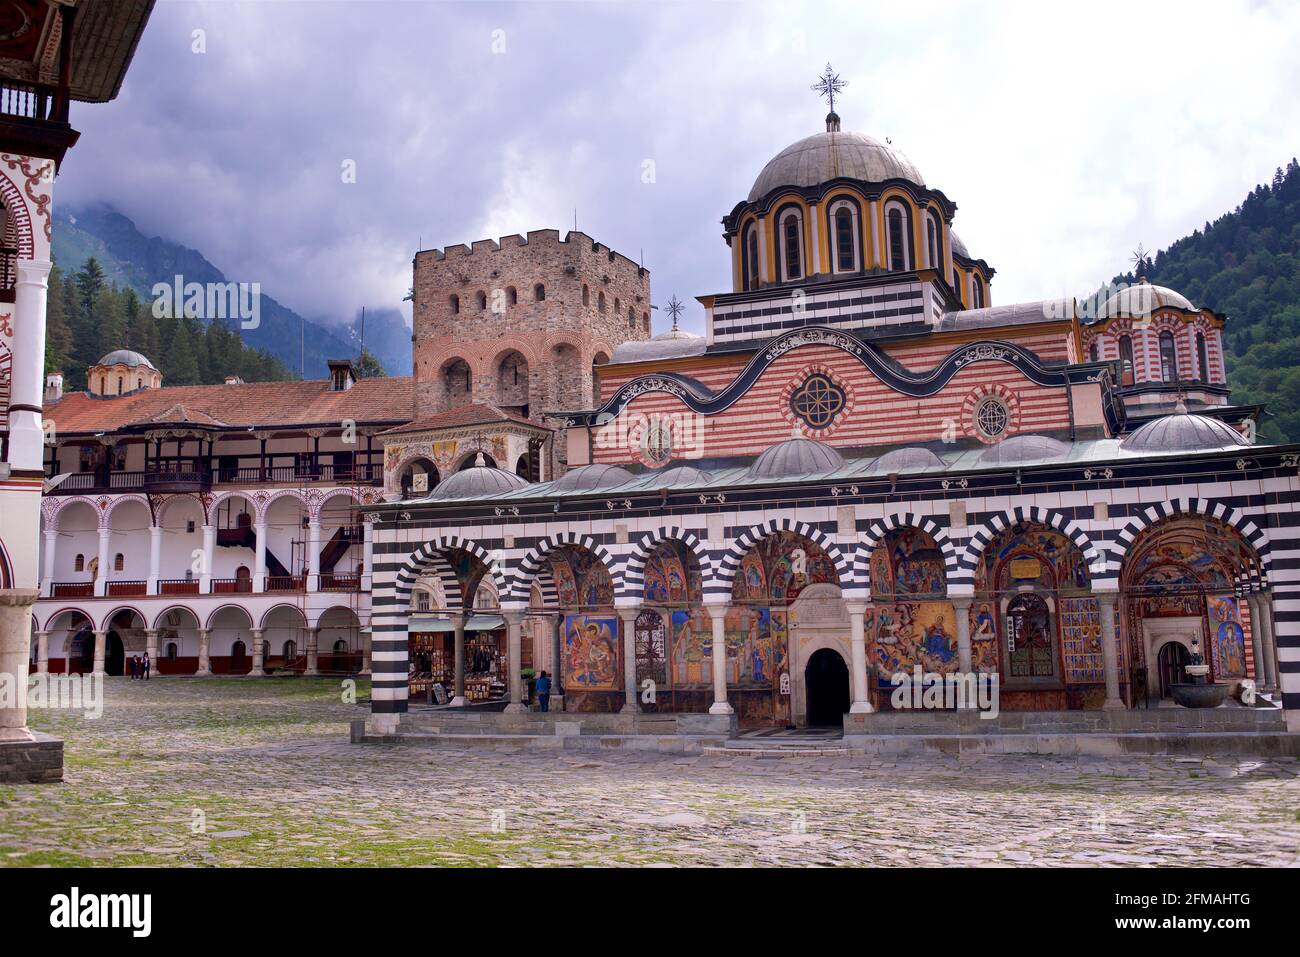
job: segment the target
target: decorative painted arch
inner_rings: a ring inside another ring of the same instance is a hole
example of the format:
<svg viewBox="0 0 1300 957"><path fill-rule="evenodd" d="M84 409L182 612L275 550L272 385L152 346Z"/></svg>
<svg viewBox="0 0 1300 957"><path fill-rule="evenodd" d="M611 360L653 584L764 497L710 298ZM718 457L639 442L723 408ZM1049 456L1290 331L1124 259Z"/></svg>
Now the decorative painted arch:
<svg viewBox="0 0 1300 957"><path fill-rule="evenodd" d="M302 623L303 627L308 627L308 619L303 609L296 605L284 602L280 602L267 609L261 616L256 626L259 630L263 630L268 627L267 623L271 615L279 609L288 609L294 611ZM250 627L252 627L251 622L251 615L250 618ZM222 606L225 607L236 607L234 606Z"/></svg>
<svg viewBox="0 0 1300 957"><path fill-rule="evenodd" d="M1171 518L1182 516L1198 516L1216 519L1235 529L1254 550L1259 560L1258 580L1265 588L1271 573L1271 544L1266 530L1237 509L1201 498L1180 498L1175 500L1162 502L1146 508L1128 521L1115 538L1105 564L1106 577L1118 579L1124 559L1140 534L1149 528ZM1256 577L1253 573L1250 580L1255 583Z"/></svg>
<svg viewBox="0 0 1300 957"><path fill-rule="evenodd" d="M193 493L179 493L155 497L155 513L154 522L155 526L162 527L169 510L175 506L191 500L198 508L200 518L203 522L207 522L207 512L201 497Z"/></svg>
<svg viewBox="0 0 1300 957"><path fill-rule="evenodd" d="M312 520L318 522L327 504L335 498L344 497L348 499L355 505L362 504L355 490L348 488L336 488L324 492L319 499L309 510Z"/></svg>
<svg viewBox="0 0 1300 957"><path fill-rule="evenodd" d="M52 503L48 509L43 508L46 518L46 530L58 530L60 526L60 518L63 512L76 505L85 505L90 509L95 518L97 526L102 516L94 500L81 496L71 496L66 498L56 499L52 497L45 499L46 502Z"/></svg>
<svg viewBox="0 0 1300 957"><path fill-rule="evenodd" d="M673 540L681 542L696 558L699 564L702 581L708 581L712 574L712 561L703 543L694 532L675 525L661 528L642 537L625 562L622 578L622 589L615 597L634 598L639 599L643 597L645 567L653 549L662 542Z"/></svg>
<svg viewBox="0 0 1300 957"><path fill-rule="evenodd" d="M97 630L103 631L107 630L113 618L124 611L130 611L139 618L145 628L149 628L149 618L135 606L127 604L114 606L97 621Z"/></svg>
<svg viewBox="0 0 1300 957"><path fill-rule="evenodd" d="M2 542L0 542L0 589L9 589L14 587L14 576L12 564L6 548Z"/></svg>
<svg viewBox="0 0 1300 957"><path fill-rule="evenodd" d="M503 606L509 603L519 606L526 606L529 599L532 582L546 565L545 558L550 551L570 545L582 547L594 553L603 564L610 576L616 597L622 593L622 570L620 565L606 549L588 536L570 532L551 534L529 550L519 562L507 588L500 590ZM552 585L552 600L554 600L554 590Z"/></svg>
<svg viewBox="0 0 1300 957"><path fill-rule="evenodd" d="M22 190L7 173L0 171L0 201L8 213L14 229L14 236L19 259L32 260L36 258L36 240L30 211ZM9 170L20 170L25 179L28 190L39 180L44 163L53 161L35 161L42 163L41 168L33 171L27 167L32 161L27 158L4 154L1 158ZM41 196L32 195L38 211L46 220L46 244L49 242L49 196L47 192Z"/></svg>
<svg viewBox="0 0 1300 957"><path fill-rule="evenodd" d="M192 618L194 623L193 627L197 629L201 626L201 620L197 612L188 606L183 604L174 604L168 606L156 614L148 627L152 630L157 630L162 627L165 617L173 612L181 612L188 615Z"/></svg>
<svg viewBox="0 0 1300 957"><path fill-rule="evenodd" d="M320 610L313 618L309 620L307 627L312 628L317 628L321 627L321 622L327 613L334 611L346 611L356 622L359 629L361 626L361 619L357 610L345 604L336 603Z"/></svg>
<svg viewBox="0 0 1300 957"><path fill-rule="evenodd" d="M258 521L266 522L270 509L276 502L290 497L298 501L303 512L307 513L311 521L316 521L317 510L310 498L297 489L281 489L267 496L260 502L255 499L250 499L258 508Z"/></svg>
<svg viewBox="0 0 1300 957"><path fill-rule="evenodd" d="M150 522L154 524L154 510L152 502L144 495L136 493L128 493L116 497L101 514L101 527L111 528L111 521L113 513L120 507L129 502L135 502L143 505L150 518Z"/></svg>
<svg viewBox="0 0 1300 957"><path fill-rule="evenodd" d="M213 498L209 504L205 520L210 524L214 522L219 506L229 500L236 498L242 498L252 506L255 524L262 524L265 520L265 509L270 499L262 501L254 494L240 491L228 491L219 494ZM288 494L299 494L290 490ZM281 495L286 493L275 493Z"/></svg>
<svg viewBox="0 0 1300 957"><path fill-rule="evenodd" d="M945 575L950 584L959 573L960 565L960 552L945 530L932 519L910 513L900 513L873 520L855 551L853 579L856 584L864 588L870 588L870 560L873 551L890 532L902 528L915 528L931 536L943 554Z"/></svg>
<svg viewBox="0 0 1300 957"><path fill-rule="evenodd" d="M865 589L855 579L853 566L830 536L813 526L789 519L771 519L764 523L752 526L737 537L721 560L717 574L705 580L704 591L706 601L712 596L730 596L735 576L746 554L762 539L783 531L798 534L817 543L834 564L837 572L842 596L846 599L865 599Z"/></svg>
<svg viewBox="0 0 1300 957"><path fill-rule="evenodd" d="M982 525L978 527L968 542L959 563L958 578L962 584L972 584L976 566L991 541L1006 528L1021 522L1036 522L1057 531L1072 541L1084 556L1090 577L1096 586L1098 579L1107 577L1106 554L1096 546L1077 522L1067 519L1061 512L1033 506L1010 509L993 515Z"/></svg>
<svg viewBox="0 0 1300 957"><path fill-rule="evenodd" d="M252 615L246 608L240 605L231 603L225 603L213 610L207 617L203 626L204 630L209 630L213 627L213 623L218 615L222 612L228 609L233 609L242 614L247 622L247 627L250 629L254 627Z"/></svg>
<svg viewBox="0 0 1300 957"><path fill-rule="evenodd" d="M447 535L428 540L409 555L399 571L393 584L398 606L404 608L409 604L411 591L417 579L430 567L436 568L440 560L450 573L450 567L441 553L450 550L460 550L468 552L480 560L487 568L487 572L494 580L501 594L505 593L503 576L493 554L476 542L453 535ZM448 589L448 580L439 573L444 585L445 599L449 606L455 601L457 608L447 610L460 610L460 595L459 580L451 573L452 582L456 587Z"/></svg>

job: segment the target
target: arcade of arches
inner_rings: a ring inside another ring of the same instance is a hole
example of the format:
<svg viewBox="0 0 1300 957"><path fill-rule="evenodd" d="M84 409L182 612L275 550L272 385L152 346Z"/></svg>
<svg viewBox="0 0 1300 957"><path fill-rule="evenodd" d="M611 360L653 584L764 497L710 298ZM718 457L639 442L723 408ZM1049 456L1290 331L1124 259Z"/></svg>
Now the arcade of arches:
<svg viewBox="0 0 1300 957"><path fill-rule="evenodd" d="M1233 684L1247 678L1269 685L1267 654L1252 633L1252 613L1268 598L1243 587L1259 569L1259 558L1235 529L1212 518L1185 516L1156 523L1139 535L1121 565L1119 592L1093 590L1087 558L1070 537L1047 525L1026 521L1004 527L982 548L966 589L950 588L943 549L929 533L917 527L896 527L882 535L869 554L870 600L845 600L837 561L818 542L792 531L776 531L758 540L738 563L727 602L704 600L705 577L695 550L676 538L662 539L647 551L638 603L619 597L601 556L580 545L556 546L546 553L528 584L534 596L527 611L503 612L500 668L512 618L522 634L532 622L526 657L539 668L560 665L556 690L568 711L735 712L742 728L825 723L829 714L887 709L897 672L973 672L999 675L1001 710L1072 710L1155 705L1194 653L1204 654L1211 680ZM480 561L464 552L451 564L466 603L487 572Z"/></svg>

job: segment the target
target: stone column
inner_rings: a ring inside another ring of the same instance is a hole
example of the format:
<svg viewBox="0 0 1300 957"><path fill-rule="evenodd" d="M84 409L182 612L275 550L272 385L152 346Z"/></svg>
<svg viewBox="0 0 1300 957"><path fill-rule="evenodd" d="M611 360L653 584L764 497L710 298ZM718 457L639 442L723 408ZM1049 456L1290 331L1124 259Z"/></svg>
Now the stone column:
<svg viewBox="0 0 1300 957"><path fill-rule="evenodd" d="M712 620L712 667L714 694L714 701L709 710L710 714L732 715L734 711L727 698L726 661L725 616L729 607L724 604L706 604L705 606Z"/></svg>
<svg viewBox="0 0 1300 957"><path fill-rule="evenodd" d="M16 273L13 327L16 331L13 343L8 410L8 461L15 471L43 472L45 445L43 426L43 364L49 272L52 265L50 261L16 259ZM52 177L37 188L48 193L53 182ZM35 160L36 169L47 168L48 160Z"/></svg>
<svg viewBox="0 0 1300 957"><path fill-rule="evenodd" d="M146 643L146 652L149 656L151 667L151 675L157 676L158 662L158 639L159 633L157 629L145 629Z"/></svg>
<svg viewBox="0 0 1300 957"><path fill-rule="evenodd" d="M104 676L106 636L108 634L104 631L94 631L94 645L92 675Z"/></svg>
<svg viewBox="0 0 1300 957"><path fill-rule="evenodd" d="M852 698L849 713L871 713L875 710L870 703L865 642L865 616L867 608L866 602L846 602L845 606L850 617L851 683Z"/></svg>
<svg viewBox="0 0 1300 957"><path fill-rule="evenodd" d="M552 692L549 703L550 711L564 711L563 675L564 667L562 645L563 614L556 612L548 615L551 629L552 657L553 666L552 681Z"/></svg>
<svg viewBox="0 0 1300 957"><path fill-rule="evenodd" d="M203 549L200 572L200 594L211 594L211 582L213 566L216 531L215 526L205 524L202 528L203 544Z"/></svg>
<svg viewBox="0 0 1300 957"><path fill-rule="evenodd" d="M249 676L264 676L265 646L263 629L253 628L250 632L252 643L252 664Z"/></svg>
<svg viewBox="0 0 1300 957"><path fill-rule="evenodd" d="M956 632L959 661L959 671L964 674L970 673L973 667L972 660L972 651L970 634L969 612L972 602L972 597L949 597L954 606L956 622Z"/></svg>
<svg viewBox="0 0 1300 957"><path fill-rule="evenodd" d="M466 705L465 692L465 614L457 613L451 616L454 632L454 695L449 703L453 706L462 706Z"/></svg>
<svg viewBox="0 0 1300 957"><path fill-rule="evenodd" d="M198 641L198 661L195 676L207 676L212 674L210 666L210 647L211 629L197 629Z"/></svg>
<svg viewBox="0 0 1300 957"><path fill-rule="evenodd" d="M362 523L363 529L363 573L361 586L363 591L369 592L372 586L373 578L373 522L363 519Z"/></svg>
<svg viewBox="0 0 1300 957"><path fill-rule="evenodd" d="M372 674L371 662L372 644L372 631L367 628L360 631L360 635L362 650L362 660L359 674L363 676L368 676Z"/></svg>
<svg viewBox="0 0 1300 957"><path fill-rule="evenodd" d="M1256 686L1262 691L1269 687L1270 677L1265 649L1264 630L1262 623L1263 614L1261 610L1262 601L1259 593L1248 592L1245 597L1250 612L1251 626L1251 648Z"/></svg>
<svg viewBox="0 0 1300 957"><path fill-rule="evenodd" d="M57 529L47 529L44 534L45 545L44 560L44 579L42 583L41 594L47 597L52 597L52 592L55 575L55 561L57 546L58 533Z"/></svg>
<svg viewBox="0 0 1300 957"><path fill-rule="evenodd" d="M308 572L307 591L312 592L319 590L320 574L320 539L321 527L318 521L311 521L308 527Z"/></svg>
<svg viewBox="0 0 1300 957"><path fill-rule="evenodd" d="M150 547L149 570L146 589L148 594L155 596L158 592L158 582L160 577L161 557L162 527L151 526L149 530L150 538Z"/></svg>
<svg viewBox="0 0 1300 957"><path fill-rule="evenodd" d="M1106 695L1103 710L1125 710L1127 706L1120 696L1119 653L1115 624L1115 611L1118 593L1106 591L1093 593L1098 603L1102 645Z"/></svg>
<svg viewBox="0 0 1300 957"><path fill-rule="evenodd" d="M46 631L36 631L37 643L37 673L44 674L48 673L48 644L50 632Z"/></svg>
<svg viewBox="0 0 1300 957"><path fill-rule="evenodd" d="M306 628L303 633L306 644L306 667L303 673L306 676L314 676L319 674L318 667L318 650L319 628Z"/></svg>
<svg viewBox="0 0 1300 957"><path fill-rule="evenodd" d="M266 591L266 561L267 523L255 523L255 563L253 579L253 590L258 593Z"/></svg>
<svg viewBox="0 0 1300 957"><path fill-rule="evenodd" d="M1266 665L1269 683L1268 690L1273 691L1281 691L1281 681L1275 637L1273 610L1273 597L1271 592L1261 592L1260 597L1260 619L1263 635L1264 660Z"/></svg>
<svg viewBox="0 0 1300 957"><path fill-rule="evenodd" d="M817 275L822 272L820 257L820 226L821 210L817 204L811 202L808 207L808 237L811 247L806 275L810 277ZM827 264L826 271L833 272L833 250L832 252L832 262ZM829 238L833 242L834 236L833 231Z"/></svg>
<svg viewBox="0 0 1300 957"><path fill-rule="evenodd" d="M98 572L94 585L93 592L95 596L103 596L107 594L107 581L111 570L110 551L111 529L101 527L98 531Z"/></svg>
<svg viewBox="0 0 1300 957"><path fill-rule="evenodd" d="M19 682L27 683L32 607L39 594L38 589L0 589L0 682L12 683L4 696L0 698L0 742L33 741L33 736L26 727L26 698L17 694Z"/></svg>
<svg viewBox="0 0 1300 957"><path fill-rule="evenodd" d="M622 622L623 677L625 689L625 701L621 709L622 713L640 713L636 675L635 640L635 621L641 609L634 607L621 607L616 610Z"/></svg>
<svg viewBox="0 0 1300 957"><path fill-rule="evenodd" d="M505 709L506 713L521 713L527 711L524 701L522 675L522 625L524 614L522 610L502 611L507 627L508 704Z"/></svg>

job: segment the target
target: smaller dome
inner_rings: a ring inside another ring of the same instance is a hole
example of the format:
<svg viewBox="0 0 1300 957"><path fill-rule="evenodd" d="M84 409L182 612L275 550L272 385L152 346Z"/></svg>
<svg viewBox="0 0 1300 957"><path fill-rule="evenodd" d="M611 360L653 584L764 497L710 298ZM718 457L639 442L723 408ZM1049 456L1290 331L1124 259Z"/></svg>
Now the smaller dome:
<svg viewBox="0 0 1300 957"><path fill-rule="evenodd" d="M971 259L968 249L964 243L955 231L950 230L949 235L953 253L967 259Z"/></svg>
<svg viewBox="0 0 1300 957"><path fill-rule="evenodd" d="M934 451L921 447L906 447L893 450L877 458L872 464L872 470L887 475L944 466L944 462Z"/></svg>
<svg viewBox="0 0 1300 957"><path fill-rule="evenodd" d="M774 478L825 473L843 467L844 460L835 449L824 443L806 438L791 438L772 446L759 455L750 467L747 474L752 478Z"/></svg>
<svg viewBox="0 0 1300 957"><path fill-rule="evenodd" d="M621 485L634 480L635 476L629 471L618 466L594 464L572 469L551 484L555 491L588 491Z"/></svg>
<svg viewBox="0 0 1300 957"><path fill-rule="evenodd" d="M656 475L650 487L659 488L665 488L709 481L712 477L709 472L689 465L678 465L663 470Z"/></svg>
<svg viewBox="0 0 1300 957"><path fill-rule="evenodd" d="M1168 307L1189 311L1195 311L1195 307L1188 299L1177 292L1168 288L1151 284L1144 280L1135 285L1121 289L1106 300L1099 311L1099 318L1130 317L1147 317L1160 308Z"/></svg>
<svg viewBox="0 0 1300 957"><path fill-rule="evenodd" d="M102 366L125 365L132 368L143 366L157 371L156 366L141 353L124 349L120 349L111 352L102 357L97 364Z"/></svg>
<svg viewBox="0 0 1300 957"><path fill-rule="evenodd" d="M654 360L699 355L704 353L707 345L706 338L673 327L649 340L635 340L623 342L614 349L610 362L615 363Z"/></svg>
<svg viewBox="0 0 1300 957"><path fill-rule="evenodd" d="M527 480L516 474L484 465L481 452L476 461L476 465L453 474L439 484L429 498L434 499L447 499L497 495L516 490L529 484Z"/></svg>
<svg viewBox="0 0 1300 957"><path fill-rule="evenodd" d="M1026 435L1015 435L991 445L981 453L979 461L992 464L1020 464L1061 457L1069 453L1069 444L1043 435L1028 434Z"/></svg>
<svg viewBox="0 0 1300 957"><path fill-rule="evenodd" d="M1180 405L1181 411L1155 419L1138 428L1122 440L1120 447L1126 451L1147 453L1182 452L1240 447L1248 444L1242 434L1223 421L1209 416L1189 413Z"/></svg>

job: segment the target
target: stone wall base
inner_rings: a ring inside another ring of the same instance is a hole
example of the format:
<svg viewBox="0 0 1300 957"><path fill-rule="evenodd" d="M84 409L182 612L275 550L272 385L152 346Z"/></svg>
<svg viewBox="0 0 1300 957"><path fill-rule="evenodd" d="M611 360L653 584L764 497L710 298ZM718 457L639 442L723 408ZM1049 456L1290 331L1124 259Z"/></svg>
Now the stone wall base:
<svg viewBox="0 0 1300 957"><path fill-rule="evenodd" d="M0 742L0 783L50 783L63 781L63 740L33 731L31 741L12 741Z"/></svg>

